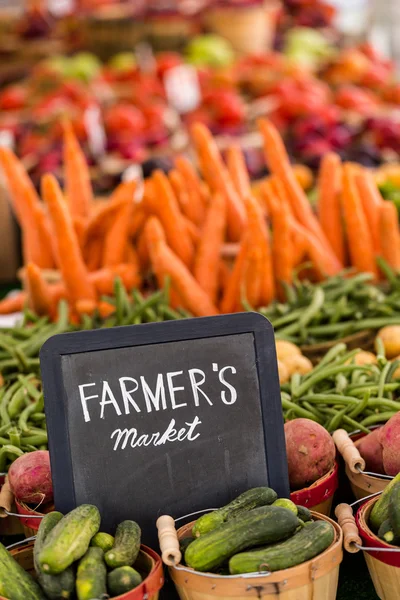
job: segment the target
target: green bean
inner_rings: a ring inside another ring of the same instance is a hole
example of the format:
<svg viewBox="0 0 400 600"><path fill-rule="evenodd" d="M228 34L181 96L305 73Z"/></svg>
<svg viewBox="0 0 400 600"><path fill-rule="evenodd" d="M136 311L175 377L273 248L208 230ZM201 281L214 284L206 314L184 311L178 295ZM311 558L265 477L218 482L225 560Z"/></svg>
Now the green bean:
<svg viewBox="0 0 400 600"><path fill-rule="evenodd" d="M381 423L385 423L387 421L393 416L397 413L396 412L391 411L385 412L380 413L367 417L360 422L359 426L369 427L375 424Z"/></svg>
<svg viewBox="0 0 400 600"><path fill-rule="evenodd" d="M332 362L338 357L346 352L347 346L343 343L339 343L334 346L326 353L317 366L313 371L319 370L326 365Z"/></svg>
<svg viewBox="0 0 400 600"><path fill-rule="evenodd" d="M35 386L31 381L32 377L33 376L26 376L20 375L19 374L18 379L25 388L30 396L34 399L37 400L41 397L41 393Z"/></svg>
<svg viewBox="0 0 400 600"><path fill-rule="evenodd" d="M301 379L301 375L298 373L294 373L291 378L290 386L291 388L291 392L292 396L296 396L296 391L298 387L300 384Z"/></svg>
<svg viewBox="0 0 400 600"><path fill-rule="evenodd" d="M343 420L343 422L350 426L353 430L360 430L367 434L370 433L369 429L362 423L360 423L353 419L348 415L344 415Z"/></svg>
<svg viewBox="0 0 400 600"><path fill-rule="evenodd" d="M364 412L368 405L369 400L371 395L371 391L367 389L364 393L363 399L359 401L357 406L351 411L350 412L348 416L353 419L354 419Z"/></svg>
<svg viewBox="0 0 400 600"><path fill-rule="evenodd" d="M282 398L282 404L285 410L291 409L296 416L301 417L307 418L320 423L319 417L313 412L304 409L300 406L294 403L289 400Z"/></svg>
<svg viewBox="0 0 400 600"><path fill-rule="evenodd" d="M354 405L358 405L358 400L350 396L339 395L335 394L319 394L315 393L315 394L302 395L301 399L306 401L312 404L339 404Z"/></svg>
<svg viewBox="0 0 400 600"><path fill-rule="evenodd" d="M304 395L308 389L317 383L334 375L341 373L351 373L356 370L365 370L365 366L349 365L340 365L329 367L328 365L326 369L322 369L315 373L312 370L309 375L305 377L302 383L299 387L297 391L298 396L300 397Z"/></svg>
<svg viewBox="0 0 400 600"><path fill-rule="evenodd" d="M28 405L21 413L18 420L18 426L22 432L29 431L29 427L27 424L27 422L32 415L36 412L40 412L43 408L43 396L41 395L36 401Z"/></svg>
<svg viewBox="0 0 400 600"><path fill-rule="evenodd" d="M332 432L339 428L345 414L347 410L347 406L343 408L343 409L336 413L336 415L332 417L326 428L328 432Z"/></svg>
<svg viewBox="0 0 400 600"><path fill-rule="evenodd" d="M45 413L41 412L37 413L35 413L30 415L30 419L29 420L35 423L44 421L46 418L46 417Z"/></svg>
<svg viewBox="0 0 400 600"><path fill-rule="evenodd" d="M0 436L2 436L8 432L12 427L12 424L10 423L8 423L0 427Z"/></svg>
<svg viewBox="0 0 400 600"><path fill-rule="evenodd" d="M20 448L21 446L21 437L19 432L17 428L13 427L9 430L8 434L11 445L16 446L14 447Z"/></svg>
<svg viewBox="0 0 400 600"><path fill-rule="evenodd" d="M383 408L387 408L390 410L396 411L400 411L400 403L389 399L384 397L379 397L379 396L375 398L371 398L368 402L368 407L376 409Z"/></svg>
<svg viewBox="0 0 400 600"><path fill-rule="evenodd" d="M27 397L27 393L25 387L20 387L15 393L11 399L8 406L8 413L10 418L13 419L21 412L25 404Z"/></svg>
<svg viewBox="0 0 400 600"><path fill-rule="evenodd" d="M38 446L45 444L47 444L48 439L46 433L42 432L43 433L35 435L28 437L22 437L22 442L27 445Z"/></svg>
<svg viewBox="0 0 400 600"><path fill-rule="evenodd" d="M3 446L0 450L0 473L5 472L6 468L7 460L9 456L10 455L15 456L15 459L23 454L23 451L21 449L9 444Z"/></svg>
<svg viewBox="0 0 400 600"><path fill-rule="evenodd" d="M390 369L390 363L387 363L383 368L379 379L378 388L378 396L381 397L383 396L385 383L386 383L386 379Z"/></svg>
<svg viewBox="0 0 400 600"><path fill-rule="evenodd" d="M10 387L5 393L1 401L0 406L0 416L1 420L4 424L11 423L11 419L8 410L8 406L9 402L14 394L21 386L20 382L18 381L13 384Z"/></svg>
<svg viewBox="0 0 400 600"><path fill-rule="evenodd" d="M346 393L350 396L356 396L363 395L367 389L372 394L379 394L379 385L373 385L370 383L364 383L366 384L361 384L353 386L351 385L347 387ZM397 390L400 386L400 383L385 383L384 386L384 392L388 392Z"/></svg>
<svg viewBox="0 0 400 600"><path fill-rule="evenodd" d="M304 311L303 315L299 318L299 327L306 327L308 324L315 316L319 311L323 305L325 299L325 295L323 290L321 287L317 287L314 293L313 298L308 308Z"/></svg>

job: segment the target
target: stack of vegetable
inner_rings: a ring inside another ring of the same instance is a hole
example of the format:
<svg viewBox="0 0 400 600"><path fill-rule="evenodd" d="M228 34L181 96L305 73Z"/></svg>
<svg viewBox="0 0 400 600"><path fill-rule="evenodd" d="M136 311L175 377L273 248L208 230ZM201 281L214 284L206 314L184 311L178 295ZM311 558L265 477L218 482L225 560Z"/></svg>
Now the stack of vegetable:
<svg viewBox="0 0 400 600"><path fill-rule="evenodd" d="M197 520L192 529L192 537L182 538L181 543L186 565L199 572L213 572L223 575L258 572L267 570L275 571L295 566L313 558L329 547L334 540L336 534L331 524L325 521L314 521L308 509L297 506L288 499L277 499L276 493L271 488L254 488L242 494L227 505L211 513L204 515Z"/></svg>
<svg viewBox="0 0 400 600"><path fill-rule="evenodd" d="M315 283L296 277L291 285L285 285L286 303L274 301L270 306L260 309L261 313L269 319L273 325L278 340L285 340L301 346L336 340L359 332L384 328L381 335L387 348L386 355L391 358L400 354L400 334L397 326L400 325L400 278L384 262L378 261L389 277L390 284L384 288L372 283L372 276L367 273L344 273L327 279L320 283ZM293 346L288 346L288 353L293 356L296 350Z"/></svg>
<svg viewBox="0 0 400 600"><path fill-rule="evenodd" d="M369 525L373 531L384 541L393 545L400 546L400 475L397 475L389 484L382 493L378 500L374 505L369 516Z"/></svg>
<svg viewBox="0 0 400 600"><path fill-rule="evenodd" d="M215 142L207 128L199 124L193 126L192 133L203 181L187 159L179 157L169 176L157 170L147 182L126 181L116 189L108 203L95 207L86 163L70 125L65 123L65 189L63 193L53 175L44 175L42 183L43 205L21 165L11 151L0 149L0 162L5 172L16 213L22 228L25 263L25 292L0 304L0 313L18 309L27 301L37 314L55 316L60 298L68 299L71 319L76 322L85 314L111 314L115 307L102 297L112 294L114 277L118 274L128 290L155 280L161 288L169 276L171 285L170 303L173 308L179 306L199 317L242 310L244 305L256 308L267 306L276 298L285 299L299 265L310 259L309 277L319 280L340 274L345 265L352 265L359 271L370 273L374 280L387 275L385 267L378 268L376 260L379 255L396 271L400 266L400 233L394 204L382 200L372 176L366 170L351 164L342 165L338 155L327 155L321 170L319 185L318 216L314 214L307 198L296 177L277 129L266 119L260 124L266 158L273 175L259 187L259 199L254 196L241 152L236 146L229 149L227 165L223 160ZM231 270L221 257L225 242L238 242L236 259ZM46 281L44 270L58 268L61 279L52 285ZM338 328L341 314L339 308L332 326ZM320 291L315 303L322 304Z"/></svg>
<svg viewBox="0 0 400 600"><path fill-rule="evenodd" d="M119 524L116 530L115 538L107 533L99 532L100 524L100 515L98 509L91 505L82 505L64 516L58 512L50 512L42 519L34 547L34 565L37 578L37 582L17 563L0 543L0 595L11 600L42 600L46 598L72 598L76 596L78 600L88 600L105 597L117 597L137 587L142 581L142 576L134 567L140 548L141 530L135 521L125 521Z"/></svg>
<svg viewBox="0 0 400 600"><path fill-rule="evenodd" d="M360 430L369 433L369 427L386 422L400 410L400 403L397 399L400 386L398 379L400 360L388 361L381 352L377 357L371 353L358 350L348 351L345 344L337 344L326 354L315 368L305 375L297 374L293 375L290 382L281 386L282 403L285 419L288 421L297 417L302 417L313 420L332 432L341 427L348 431Z"/></svg>
<svg viewBox="0 0 400 600"><path fill-rule="evenodd" d="M43 343L53 335L82 328L87 329L153 322L185 318L191 315L180 309L175 310L170 307L168 299L169 292L167 287L144 297L140 291L135 289L129 295L118 277L114 283L112 297L107 298L108 304L113 307L112 314L103 319L98 310L91 316L83 314L80 324L74 325L69 322L68 308L65 302L60 302L58 320L52 323L48 317L40 317L25 309L23 322L15 328L0 330L0 473L6 472L13 461L24 453L47 449L46 421L44 411L44 403L39 372L39 351ZM27 502L25 498L16 495L20 500Z"/></svg>

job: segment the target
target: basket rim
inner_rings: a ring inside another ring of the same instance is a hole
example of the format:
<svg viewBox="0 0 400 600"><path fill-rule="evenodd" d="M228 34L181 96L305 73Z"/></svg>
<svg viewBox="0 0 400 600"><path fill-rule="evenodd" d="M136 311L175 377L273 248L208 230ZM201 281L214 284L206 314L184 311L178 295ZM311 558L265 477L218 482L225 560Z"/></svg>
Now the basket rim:
<svg viewBox="0 0 400 600"><path fill-rule="evenodd" d="M363 550L372 558L389 566L396 568L400 568L400 547L389 544L380 539L370 528L367 521L367 517L366 513L371 510L373 506L380 496L376 496L369 499L360 506L356 512L355 519L358 530L362 540L368 544L374 543L374 548L381 549L381 551L368 550L368 546L363 547ZM386 553L384 550L391 550ZM393 552L393 550L397 550L397 552Z"/></svg>

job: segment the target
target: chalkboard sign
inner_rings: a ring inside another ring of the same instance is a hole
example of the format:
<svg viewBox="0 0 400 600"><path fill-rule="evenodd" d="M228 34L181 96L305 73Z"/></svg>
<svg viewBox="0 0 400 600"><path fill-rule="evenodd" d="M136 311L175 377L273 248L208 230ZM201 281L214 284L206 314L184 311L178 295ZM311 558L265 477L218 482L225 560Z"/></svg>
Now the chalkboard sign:
<svg viewBox="0 0 400 600"><path fill-rule="evenodd" d="M54 335L41 349L41 363L56 509L65 513L81 503L94 503L102 513L102 530L112 531L117 523L128 518L136 519L142 527L144 543L155 545L156 537L155 520L161 514L168 513L176 518L201 509L219 507L250 487L270 485L283 497L289 493L280 393L272 325L262 316L254 313L240 314Z"/></svg>

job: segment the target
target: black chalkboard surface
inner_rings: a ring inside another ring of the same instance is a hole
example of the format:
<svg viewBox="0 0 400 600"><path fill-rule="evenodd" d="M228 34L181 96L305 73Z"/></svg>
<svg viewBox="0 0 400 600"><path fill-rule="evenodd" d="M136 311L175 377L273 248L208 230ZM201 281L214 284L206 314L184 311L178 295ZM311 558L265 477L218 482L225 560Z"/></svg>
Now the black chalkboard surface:
<svg viewBox="0 0 400 600"><path fill-rule="evenodd" d="M40 353L56 509L65 513L81 503L93 503L101 510L103 530L112 531L118 522L128 518L137 520L142 527L144 543L156 544L155 521L160 514L168 513L176 518L201 509L219 507L250 487L270 484L282 497L289 494L279 383L272 326L265 318L254 313L239 314L56 335L46 342Z"/></svg>

